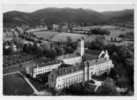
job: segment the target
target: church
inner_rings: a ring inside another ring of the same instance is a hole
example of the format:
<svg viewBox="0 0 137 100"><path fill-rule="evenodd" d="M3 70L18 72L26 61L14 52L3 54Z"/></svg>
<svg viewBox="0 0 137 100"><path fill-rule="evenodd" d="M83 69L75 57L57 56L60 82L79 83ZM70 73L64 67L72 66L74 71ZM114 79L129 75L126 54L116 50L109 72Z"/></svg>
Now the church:
<svg viewBox="0 0 137 100"><path fill-rule="evenodd" d="M42 59L38 62L40 63L33 62L33 66L26 67L26 73L33 77L33 78L37 78L37 76L47 73L49 73L48 76L48 84L49 88L54 88L57 90L62 89L76 83L85 82L92 79L92 75L96 75L98 76L106 72L109 73L110 71L114 66L111 59L109 57L108 51L101 51L101 52L98 56L98 58L90 60L85 58L87 57L85 55L84 39L82 38L80 41L80 54L78 55L74 54L64 55L57 58L53 61L49 60L46 60L42 61Z"/></svg>
<svg viewBox="0 0 137 100"><path fill-rule="evenodd" d="M85 82L92 79L92 75L97 75L97 76L101 75L106 72L109 73L112 67L113 68L114 66L111 59L109 57L108 51L103 51L99 54L98 59L90 60L88 60L84 59L84 39L81 39L81 46L80 55L80 59L75 61L75 60L71 59L73 60L68 60L62 59L62 60L64 64L61 66L57 68L59 69L55 69L51 71L48 77L48 86L51 88L53 88L57 90L62 89L76 83Z"/></svg>

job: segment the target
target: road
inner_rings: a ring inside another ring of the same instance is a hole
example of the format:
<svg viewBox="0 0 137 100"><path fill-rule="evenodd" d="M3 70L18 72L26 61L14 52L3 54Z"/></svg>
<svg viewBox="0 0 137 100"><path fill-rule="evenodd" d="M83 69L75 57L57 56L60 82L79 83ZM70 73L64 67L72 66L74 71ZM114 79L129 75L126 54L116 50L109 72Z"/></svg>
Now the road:
<svg viewBox="0 0 137 100"><path fill-rule="evenodd" d="M28 78L21 73L20 74L24 79L30 86L33 90L35 94L39 94L39 92L35 87L29 80Z"/></svg>
<svg viewBox="0 0 137 100"><path fill-rule="evenodd" d="M21 65L26 64L32 61L33 60L31 60L21 63L9 66L10 67L3 67L3 74L17 71L21 71L25 69L22 67L28 67L26 66L20 67Z"/></svg>
<svg viewBox="0 0 137 100"><path fill-rule="evenodd" d="M12 74L21 73L18 71L14 71L16 72L12 72L3 74L3 76L12 75Z"/></svg>

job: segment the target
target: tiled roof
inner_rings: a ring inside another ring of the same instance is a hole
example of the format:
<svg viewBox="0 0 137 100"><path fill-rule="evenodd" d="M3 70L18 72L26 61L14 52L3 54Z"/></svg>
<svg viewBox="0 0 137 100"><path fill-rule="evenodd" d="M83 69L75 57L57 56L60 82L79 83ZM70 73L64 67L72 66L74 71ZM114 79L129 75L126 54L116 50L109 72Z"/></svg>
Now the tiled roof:
<svg viewBox="0 0 137 100"><path fill-rule="evenodd" d="M99 54L100 54L100 51L94 50L85 50L85 56L86 60L92 60L97 59Z"/></svg>
<svg viewBox="0 0 137 100"><path fill-rule="evenodd" d="M57 69L58 76L62 76L68 74L73 73L77 71L82 70L84 66L81 65L83 64L79 64L79 65L72 66L74 65L66 67L65 66L61 68ZM104 58L100 58L102 59L88 60L90 66L93 65L95 65L103 63L109 61Z"/></svg>
<svg viewBox="0 0 137 100"><path fill-rule="evenodd" d="M40 58L40 59L33 60L29 63L31 63L29 67L32 68L36 68L38 64L38 67L44 67L44 66L56 64L61 63L61 61L60 60L56 60L44 59Z"/></svg>
<svg viewBox="0 0 137 100"><path fill-rule="evenodd" d="M38 66L39 67L43 67L49 65L61 63L61 61L60 60L56 60L46 59L39 59L35 61Z"/></svg>
<svg viewBox="0 0 137 100"><path fill-rule="evenodd" d="M60 60L69 58L78 57L81 55L73 54L66 54L68 55L63 55L58 57L57 59L61 59Z"/></svg>
<svg viewBox="0 0 137 100"><path fill-rule="evenodd" d="M104 58L100 58L100 59L88 60L90 66L93 65L95 65L107 62L107 61L109 61Z"/></svg>
<svg viewBox="0 0 137 100"><path fill-rule="evenodd" d="M57 71L59 77L60 76L68 74L73 73L82 69L82 66L80 65L74 65L76 66L72 66L66 67L64 66L63 68L59 68Z"/></svg>

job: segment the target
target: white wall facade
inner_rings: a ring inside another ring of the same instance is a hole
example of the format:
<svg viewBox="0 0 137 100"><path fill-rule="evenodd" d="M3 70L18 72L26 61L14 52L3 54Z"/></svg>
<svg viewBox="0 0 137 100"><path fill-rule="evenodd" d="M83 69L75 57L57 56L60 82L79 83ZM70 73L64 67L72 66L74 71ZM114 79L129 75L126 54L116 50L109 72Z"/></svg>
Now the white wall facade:
<svg viewBox="0 0 137 100"><path fill-rule="evenodd" d="M49 72L53 70L53 69L57 69L60 65L61 63L58 64L48 65L47 66L39 67L33 69L33 78L36 78L37 75Z"/></svg>
<svg viewBox="0 0 137 100"><path fill-rule="evenodd" d="M114 66L111 60L109 60L105 62L100 64L89 66L89 78L90 80L92 75L97 75L98 76L110 70L112 70L110 69L114 67Z"/></svg>
<svg viewBox="0 0 137 100"><path fill-rule="evenodd" d="M111 60L109 60L105 62L100 64L89 66L89 68L87 67L86 66L83 70L77 71L76 72L61 76L57 77L56 81L56 85L55 87L58 91L58 89L62 89L66 87L68 87L73 84L78 83L82 83L80 82L91 80L93 74L94 75L99 75L103 74L103 73L108 71L112 68L114 67L114 66Z"/></svg>
<svg viewBox="0 0 137 100"><path fill-rule="evenodd" d="M58 89L62 89L66 87L68 87L73 84L75 83L79 83L83 81L83 70L81 70L79 71L65 75L57 77L56 82L56 86L55 87L58 91Z"/></svg>

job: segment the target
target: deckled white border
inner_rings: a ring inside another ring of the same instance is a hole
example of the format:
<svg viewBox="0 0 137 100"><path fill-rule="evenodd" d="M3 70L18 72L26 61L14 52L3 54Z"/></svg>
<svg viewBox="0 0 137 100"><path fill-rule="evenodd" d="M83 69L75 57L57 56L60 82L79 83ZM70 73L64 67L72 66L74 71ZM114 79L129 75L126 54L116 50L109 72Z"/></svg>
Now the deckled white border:
<svg viewBox="0 0 137 100"><path fill-rule="evenodd" d="M0 0L0 35L1 33L0 38L0 66L1 64L0 69L0 99L3 100L19 100L17 99L26 100L52 100L50 99L59 100L77 100L75 99L82 100L120 100L118 99L123 100L135 100L137 99L136 92L137 87L136 80L137 80L136 77L137 76L136 73L136 68L137 70L136 65L137 65L136 58L136 45L137 47L136 41L137 37L136 32L136 17L135 20L135 33L134 31L135 35L135 57L134 66L135 72L134 70L135 76L134 74L135 84L135 95L133 96L123 96L125 97L119 96L105 96L107 97L101 96L3 96L2 89L3 91L2 86L2 74L3 76L2 71L3 70L2 67L3 67L2 62L3 62L2 55L2 42L3 38L2 40L3 35L1 34L3 34L2 19L2 8L3 4L131 4L135 5L135 17L137 13L136 7L137 9L137 4L136 0Z"/></svg>

